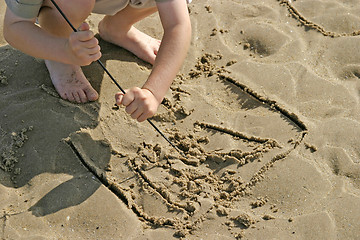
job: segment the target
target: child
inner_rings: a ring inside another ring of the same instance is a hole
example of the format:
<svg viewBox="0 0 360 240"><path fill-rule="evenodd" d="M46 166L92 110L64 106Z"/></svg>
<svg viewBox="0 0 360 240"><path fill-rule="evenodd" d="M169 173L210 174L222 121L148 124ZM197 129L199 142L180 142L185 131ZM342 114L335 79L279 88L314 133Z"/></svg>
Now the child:
<svg viewBox="0 0 360 240"><path fill-rule="evenodd" d="M98 100L98 94L92 87L84 75L80 66L88 65L101 57L100 47L97 40L89 29L89 25L84 22L91 12L99 13L106 15L99 24L99 36L105 40L120 46L130 51L143 60L153 64L152 71L142 88L136 87L126 90L126 94L119 93L115 95L117 105L124 105L126 111L133 118L141 122L154 115L158 107L185 59L190 42L191 34L191 27L186 0L55 0L59 6L75 27L79 27L75 34L54 6L50 0L5 0L7 5L4 23L4 36L7 42L21 51L34 57L44 59L52 81L56 89L62 98L74 102L83 103ZM161 42L136 29L133 24L157 11L159 12L164 34ZM40 27L34 22L38 21Z"/></svg>

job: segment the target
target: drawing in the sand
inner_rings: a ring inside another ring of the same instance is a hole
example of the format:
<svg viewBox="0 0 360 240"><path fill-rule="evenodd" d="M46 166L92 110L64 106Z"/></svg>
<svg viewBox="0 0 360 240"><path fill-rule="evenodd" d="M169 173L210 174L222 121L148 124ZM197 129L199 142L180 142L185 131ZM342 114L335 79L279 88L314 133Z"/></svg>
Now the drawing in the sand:
<svg viewBox="0 0 360 240"><path fill-rule="evenodd" d="M243 220L251 212L239 211L239 200L245 196L249 196L251 189L277 161L282 160L301 142L306 132L306 127L295 115L280 107L276 102L258 94L240 83L225 77L226 67L216 66L222 57L205 53L190 72L188 77L182 77L173 88L171 99L166 99L164 111L155 118L166 124L167 133L179 149L187 156L182 158L167 146L159 143L148 143L146 139L133 149L137 152L116 151L109 145L96 147L91 143L91 129L70 136L68 142L84 164L108 187L126 203L135 213L149 224L158 227L166 226L177 229L176 235L180 237L185 236L208 219L209 212L221 212L222 218L232 222L223 228L238 226L241 228L231 228L232 234L240 234L239 229L248 228L253 221L259 221L264 219ZM236 121L240 121L245 129L260 127L266 137L256 136L240 132ZM195 107L189 111L186 102L187 97L202 105L209 105L210 112ZM275 126L288 133L287 138L271 135L266 130ZM253 125L260 113L270 119L266 126ZM101 152L113 152L108 164L98 160ZM216 112L226 112L227 119L219 119ZM206 89L201 89L206 81L210 87ZM210 93L213 103L207 102L207 98ZM111 165L120 161L124 166L119 167L119 163L116 163L117 167ZM176 109L183 109L187 114L182 114ZM102 151L93 149L102 148ZM121 138L125 141L126 136Z"/></svg>
<svg viewBox="0 0 360 240"><path fill-rule="evenodd" d="M197 0L188 6L192 23L193 35L190 50L183 66L170 88L152 121L185 156L181 156L148 123L140 123L131 118L121 106L115 105L114 94L119 90L100 65L95 63L83 68L84 74L99 95L97 102L78 104L63 100L52 85L44 61L30 57L7 45L0 32L0 222L0 239L130 239L151 240L186 239L190 240L207 239L359 239L360 193L359 143L360 119L359 97L360 81L359 7L356 1L324 0L269 1L239 0L228 1ZM102 53L101 62L125 90L142 85L151 72L152 67L126 50L103 40L96 34ZM135 25L138 29L158 39L162 36L161 21L156 14ZM96 31L102 15L92 14L87 21L92 30Z"/></svg>

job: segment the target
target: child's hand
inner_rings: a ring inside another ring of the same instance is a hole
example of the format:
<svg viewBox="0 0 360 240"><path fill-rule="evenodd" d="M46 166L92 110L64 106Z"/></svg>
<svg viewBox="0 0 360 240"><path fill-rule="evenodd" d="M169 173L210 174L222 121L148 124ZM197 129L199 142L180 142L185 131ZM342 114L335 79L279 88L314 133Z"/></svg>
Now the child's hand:
<svg viewBox="0 0 360 240"><path fill-rule="evenodd" d="M70 62L75 65L82 66L88 65L97 60L101 57L100 47L98 44L98 40L94 37L94 33L88 29L91 29L87 23L83 23L79 28L79 31L71 34L67 42L67 46L69 51Z"/></svg>
<svg viewBox="0 0 360 240"><path fill-rule="evenodd" d="M127 91L125 95L120 92L115 95L116 103L118 105L122 105L126 107L125 109L128 114L130 114L133 119L137 119L137 121L141 122L146 120L147 118L151 117L155 114L160 103L155 97L152 92L147 89L143 89L135 87Z"/></svg>

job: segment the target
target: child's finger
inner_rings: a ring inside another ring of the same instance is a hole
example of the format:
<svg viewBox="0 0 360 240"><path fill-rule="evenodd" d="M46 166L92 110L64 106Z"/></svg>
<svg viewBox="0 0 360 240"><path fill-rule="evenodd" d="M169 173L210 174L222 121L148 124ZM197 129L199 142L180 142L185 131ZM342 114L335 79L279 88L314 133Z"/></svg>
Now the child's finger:
<svg viewBox="0 0 360 240"><path fill-rule="evenodd" d="M75 33L78 40L84 42L88 41L93 38L94 38L94 33L92 31L89 30L85 31L77 32Z"/></svg>
<svg viewBox="0 0 360 240"><path fill-rule="evenodd" d="M99 46L99 42L97 38L94 37L88 40L83 42L82 45L87 48L92 48L98 46Z"/></svg>
<svg viewBox="0 0 360 240"><path fill-rule="evenodd" d="M122 105L127 106L129 106L135 99L135 95L133 91L127 91L122 100Z"/></svg>
<svg viewBox="0 0 360 240"><path fill-rule="evenodd" d="M85 21L84 24L83 22L77 30L80 31L86 31L90 29L90 27Z"/></svg>
<svg viewBox="0 0 360 240"><path fill-rule="evenodd" d="M115 96L116 104L120 106L121 104L122 106L122 102L123 96L124 94L121 92L119 92L115 94Z"/></svg>
<svg viewBox="0 0 360 240"><path fill-rule="evenodd" d="M126 107L125 109L126 113L130 114L131 115L137 111L138 111L138 107L136 103L135 105L133 101L132 103L127 106ZM124 103L124 100L123 101Z"/></svg>
<svg viewBox="0 0 360 240"><path fill-rule="evenodd" d="M137 119L138 122L143 122L144 121L149 117L151 116L146 115L148 114L142 113Z"/></svg>
<svg viewBox="0 0 360 240"><path fill-rule="evenodd" d="M102 55L101 52L97 52L97 53L90 55L89 54L89 59L91 62L89 63L96 61L101 58Z"/></svg>
<svg viewBox="0 0 360 240"><path fill-rule="evenodd" d="M100 52L100 46L96 46L92 48L89 48L85 50L87 54L92 55L97 53Z"/></svg>
<svg viewBox="0 0 360 240"><path fill-rule="evenodd" d="M141 116L143 112L139 109L136 109L131 115L131 116L133 119L137 119Z"/></svg>

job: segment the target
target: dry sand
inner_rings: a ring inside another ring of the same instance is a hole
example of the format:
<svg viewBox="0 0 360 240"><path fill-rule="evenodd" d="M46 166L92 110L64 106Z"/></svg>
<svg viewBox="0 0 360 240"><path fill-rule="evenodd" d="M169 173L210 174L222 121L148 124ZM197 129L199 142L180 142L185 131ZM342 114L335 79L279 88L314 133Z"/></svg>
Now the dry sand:
<svg viewBox="0 0 360 240"><path fill-rule="evenodd" d="M0 34L0 155L0 238L5 239L238 239L360 239L360 233L360 133L360 39L358 35L360 28L359 2L354 0L296 0L291 1L217 0L195 0L189 6L193 28L192 45L185 63L153 121L188 157L183 159L146 122L140 124L128 117L123 109L114 108L114 94L118 89L96 63L84 68L85 74L100 94L99 101L87 104L73 104L60 99L52 86L43 61L25 55L7 45ZM151 71L151 67L119 47L100 41L103 54L102 61L124 88L141 85ZM157 14L137 25L145 32L159 38L162 34ZM88 19L94 31L101 15L93 15ZM5 6L3 1L0 5L2 18Z"/></svg>

